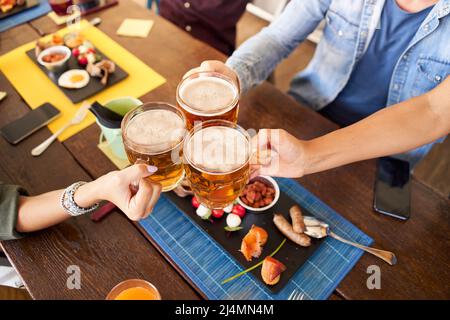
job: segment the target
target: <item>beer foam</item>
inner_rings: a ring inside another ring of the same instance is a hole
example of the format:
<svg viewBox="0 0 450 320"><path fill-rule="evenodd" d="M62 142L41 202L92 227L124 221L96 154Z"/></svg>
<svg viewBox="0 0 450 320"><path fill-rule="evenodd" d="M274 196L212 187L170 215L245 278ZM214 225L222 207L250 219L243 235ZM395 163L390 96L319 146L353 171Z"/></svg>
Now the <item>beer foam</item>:
<svg viewBox="0 0 450 320"><path fill-rule="evenodd" d="M249 155L249 144L247 138L240 132L232 128L216 126L217 127L207 127L193 134L188 143L187 150L190 161L194 166L201 170L211 173L224 173L234 171L240 168L247 162Z"/></svg>
<svg viewBox="0 0 450 320"><path fill-rule="evenodd" d="M137 115L131 120L127 126L126 131L127 138L132 142L136 144L150 146L153 152L163 151L163 150L174 146L179 142L180 142L185 132L185 125L183 119L175 113L171 111L163 109L159 109L155 110L148 110Z"/></svg>
<svg viewBox="0 0 450 320"><path fill-rule="evenodd" d="M187 81L181 86L179 95L189 109L193 109L201 113L209 113L220 110L232 105L230 104L236 99L237 92L236 88L229 82L223 79L215 77L200 77Z"/></svg>

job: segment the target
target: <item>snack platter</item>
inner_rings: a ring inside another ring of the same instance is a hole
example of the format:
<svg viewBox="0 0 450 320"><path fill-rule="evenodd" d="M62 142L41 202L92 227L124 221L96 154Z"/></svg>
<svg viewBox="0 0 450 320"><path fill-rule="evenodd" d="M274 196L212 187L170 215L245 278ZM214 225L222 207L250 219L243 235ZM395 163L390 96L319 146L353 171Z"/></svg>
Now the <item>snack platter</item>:
<svg viewBox="0 0 450 320"><path fill-rule="evenodd" d="M274 252L286 237L277 229L273 222L273 216L275 212L281 214L289 221L289 211L292 206L298 204L288 196L281 192L279 199L273 207L263 212L256 212L248 211L245 217L242 221L242 229L234 232L227 232L223 229L227 226L225 217L211 221L203 220L196 214L196 210L191 203L191 197L180 198L174 192L170 192L166 195L177 207L181 211L202 229L232 257L245 270L264 260L264 258ZM261 266L251 271L255 279L268 289L275 293L281 290L289 281L308 259L319 247L324 239L311 239L311 245L307 247L302 247L288 240L284 244L274 257L286 266L286 270L282 274L278 283L274 285L269 285L265 284L261 277ZM257 259L255 258L250 262L246 260L240 250L242 241L253 225L260 227L266 230L268 235L268 240L263 249L262 255ZM310 212L301 207L304 216L313 216Z"/></svg>
<svg viewBox="0 0 450 320"><path fill-rule="evenodd" d="M128 73L118 66L92 44L80 35L67 34L66 36L71 36L73 42L79 41L78 45L73 47L67 45L66 40L60 36L54 35L51 41L38 40L35 48L25 53L65 95L74 103L80 102L114 85L127 77ZM53 61L45 61L46 58L61 59L61 63L57 60ZM77 83L70 83L70 79L75 79L82 80ZM111 70L105 71L108 67Z"/></svg>
<svg viewBox="0 0 450 320"><path fill-rule="evenodd" d="M38 5L40 1L38 0L27 0L23 1L13 0L0 0L0 20L16 14L22 12Z"/></svg>

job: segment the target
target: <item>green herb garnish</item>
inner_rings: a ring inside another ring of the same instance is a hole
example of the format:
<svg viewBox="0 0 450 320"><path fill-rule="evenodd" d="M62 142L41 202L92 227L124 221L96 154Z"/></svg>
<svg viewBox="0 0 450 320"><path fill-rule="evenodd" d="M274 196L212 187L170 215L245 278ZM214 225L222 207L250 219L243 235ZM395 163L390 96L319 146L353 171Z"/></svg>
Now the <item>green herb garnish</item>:
<svg viewBox="0 0 450 320"><path fill-rule="evenodd" d="M225 230L231 232L237 231L242 229L244 228L239 226L237 227L231 227L228 226L224 227Z"/></svg>
<svg viewBox="0 0 450 320"><path fill-rule="evenodd" d="M255 265L233 276L225 280L221 283L222 285L231 281L253 270L262 265L264 260L261 261ZM286 241L286 239L284 239L274 252L269 255L271 257L273 257L282 247Z"/></svg>

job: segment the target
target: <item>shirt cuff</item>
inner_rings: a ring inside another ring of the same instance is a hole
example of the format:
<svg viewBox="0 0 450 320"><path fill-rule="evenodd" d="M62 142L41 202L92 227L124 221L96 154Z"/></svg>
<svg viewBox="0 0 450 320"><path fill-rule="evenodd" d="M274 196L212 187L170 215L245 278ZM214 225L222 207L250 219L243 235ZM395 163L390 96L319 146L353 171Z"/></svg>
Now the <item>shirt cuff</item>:
<svg viewBox="0 0 450 320"><path fill-rule="evenodd" d="M236 73L237 78L240 89L240 93L242 94L249 90L250 79L248 79L249 72L246 64L238 60L234 59L231 56L226 62L225 64Z"/></svg>
<svg viewBox="0 0 450 320"><path fill-rule="evenodd" d="M29 194L22 187L14 185L6 185L0 183L0 240L7 240L18 239L24 237L24 235L16 231L16 226L18 217L19 201L19 196Z"/></svg>

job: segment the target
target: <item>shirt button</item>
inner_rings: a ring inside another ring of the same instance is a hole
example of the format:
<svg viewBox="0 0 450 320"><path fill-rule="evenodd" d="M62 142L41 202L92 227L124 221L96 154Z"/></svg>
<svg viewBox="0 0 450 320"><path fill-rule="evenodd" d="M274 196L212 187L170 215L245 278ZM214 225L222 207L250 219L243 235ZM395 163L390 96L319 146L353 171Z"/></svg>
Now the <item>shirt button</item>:
<svg viewBox="0 0 450 320"><path fill-rule="evenodd" d="M361 37L366 37L367 36L367 32L365 31L363 31L360 33Z"/></svg>
<svg viewBox="0 0 450 320"><path fill-rule="evenodd" d="M429 25L427 24L424 25L424 29L426 32L429 28Z"/></svg>
<svg viewBox="0 0 450 320"><path fill-rule="evenodd" d="M398 84L394 84L393 88L394 90L398 90L399 89L399 85Z"/></svg>
<svg viewBox="0 0 450 320"><path fill-rule="evenodd" d="M407 60L408 56L408 54L404 54L406 55L403 55L402 59L405 60Z"/></svg>
<svg viewBox="0 0 450 320"><path fill-rule="evenodd" d="M447 6L443 8L440 14L441 17L447 15L450 11L450 7L448 6Z"/></svg>
<svg viewBox="0 0 450 320"><path fill-rule="evenodd" d="M343 36L343 31L341 30L339 30L338 33L339 36Z"/></svg>
<svg viewBox="0 0 450 320"><path fill-rule="evenodd" d="M185 8L190 8L190 3L189 2L185 2L184 5Z"/></svg>
<svg viewBox="0 0 450 320"><path fill-rule="evenodd" d="M192 28L190 25L186 25L185 28L185 29L187 32L191 32Z"/></svg>
<svg viewBox="0 0 450 320"><path fill-rule="evenodd" d="M435 78L435 80L439 82L440 80L441 82L442 77L440 75L436 75Z"/></svg>

